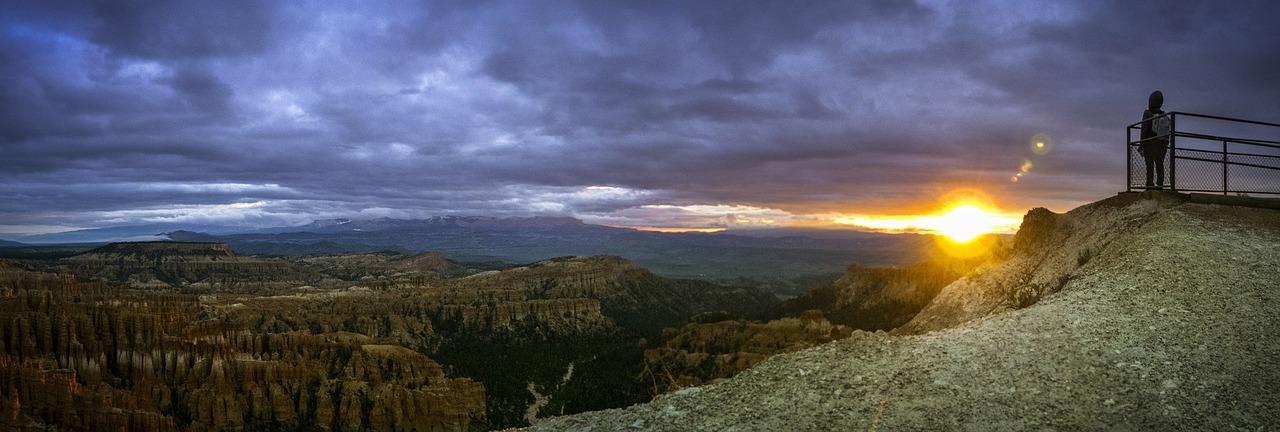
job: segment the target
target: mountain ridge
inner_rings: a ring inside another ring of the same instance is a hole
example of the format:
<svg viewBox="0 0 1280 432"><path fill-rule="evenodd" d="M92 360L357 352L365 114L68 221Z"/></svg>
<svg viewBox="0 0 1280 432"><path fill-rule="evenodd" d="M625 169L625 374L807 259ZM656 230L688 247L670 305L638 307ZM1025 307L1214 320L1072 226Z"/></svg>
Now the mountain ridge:
<svg viewBox="0 0 1280 432"><path fill-rule="evenodd" d="M395 252L408 253L441 252L458 261L522 265L561 256L613 255L626 257L664 277L704 280L720 284L758 287L784 297L794 295L813 284L827 282L838 277L851 262L870 266L907 265L919 260L921 247L934 241L932 236L921 235L798 229L735 231L720 233L666 233L588 224L573 218L538 217L501 219L488 217L442 217L418 220L401 219L337 220L312 221L317 228L294 227L235 233L189 231L173 225L137 227L109 232L110 236L135 240L227 243L240 254L259 256L297 256L318 254ZM0 255L13 258L67 256L97 247L102 243L35 245L0 249ZM79 232L66 239L87 240L90 232Z"/></svg>
<svg viewBox="0 0 1280 432"><path fill-rule="evenodd" d="M569 217L554 217L542 216L501 218L485 216L436 216L424 219L406 219L388 218L366 219L334 219L316 220L309 224L293 227L282 227L259 230L261 232L293 232L306 231L337 232L393 229L401 228L448 227L520 228L571 226L586 225L580 219Z"/></svg>
<svg viewBox="0 0 1280 432"><path fill-rule="evenodd" d="M868 265L902 265L916 261L922 245L932 243L932 237L908 234L865 233L840 235L816 232L814 237L791 235L776 237L729 233L665 233L587 224L573 218L441 218L432 220L374 220L366 222L320 222L314 230L213 235L186 231L174 231L167 233L172 240L228 242L236 251L250 255L282 256L333 253L364 253L391 250L403 252L441 252L458 261L502 261L516 266L562 256L616 255L625 257L665 277L704 280L727 285L749 285L785 295L795 294L816 280L835 279L852 262Z"/></svg>

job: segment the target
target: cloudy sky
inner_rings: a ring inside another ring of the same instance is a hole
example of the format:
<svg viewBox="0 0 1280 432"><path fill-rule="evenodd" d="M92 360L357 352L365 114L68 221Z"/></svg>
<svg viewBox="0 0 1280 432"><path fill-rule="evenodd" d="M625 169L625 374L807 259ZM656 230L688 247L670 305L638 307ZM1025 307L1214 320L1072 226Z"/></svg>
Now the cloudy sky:
<svg viewBox="0 0 1280 432"><path fill-rule="evenodd" d="M1280 2L983 1L428 1L424 2L82 1L15 0L0 11L0 234L160 222L261 226L296 225L323 218L425 217L434 215L575 216L594 223L635 226L700 227L801 223L924 213L953 196L984 196L995 209L1018 215L1037 205L1061 212L1124 190L1124 126L1138 120L1151 90L1164 90L1167 109L1274 121L1280 118ZM1048 151L1032 151L1036 139L1047 140Z"/></svg>

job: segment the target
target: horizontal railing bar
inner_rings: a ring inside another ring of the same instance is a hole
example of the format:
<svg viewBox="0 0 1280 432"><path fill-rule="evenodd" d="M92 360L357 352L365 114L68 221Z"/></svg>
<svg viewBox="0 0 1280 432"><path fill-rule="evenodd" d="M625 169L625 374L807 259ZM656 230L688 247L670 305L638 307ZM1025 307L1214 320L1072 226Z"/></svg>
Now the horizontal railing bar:
<svg viewBox="0 0 1280 432"><path fill-rule="evenodd" d="M1204 141L1211 141L1219 143L1225 142L1243 145L1250 145L1267 148L1280 149L1280 142L1257 140L1235 139L1206 135L1178 133L1174 136ZM1134 144L1157 139L1164 139L1164 137L1149 137L1151 138L1142 139L1134 141L1130 141L1129 144Z"/></svg>
<svg viewBox="0 0 1280 432"><path fill-rule="evenodd" d="M1172 111L1167 113L1169 114L1196 117L1219 120L1229 121L1274 127L1280 127L1280 124L1253 120L1241 119L1219 116L1186 112Z"/></svg>
<svg viewBox="0 0 1280 432"><path fill-rule="evenodd" d="M1261 140L1242 138L1227 137L1202 134L1187 132L1174 132L1175 136L1197 139L1216 141L1221 141L1274 148L1280 148L1280 141Z"/></svg>
<svg viewBox="0 0 1280 432"><path fill-rule="evenodd" d="M1240 119L1218 116L1186 112L1172 111L1164 113L1166 114L1178 115L1195 117L1228 121L1274 127L1280 128L1280 124L1254 120ZM1144 120L1128 125L1129 128L1140 128L1141 124Z"/></svg>
<svg viewBox="0 0 1280 432"><path fill-rule="evenodd" d="M1272 155L1249 153L1226 152L1226 155L1231 156L1238 156L1255 157L1271 159L1280 159L1280 155ZM1224 153L1219 150L1210 150L1181 147L1176 150L1182 152L1192 152L1207 153L1217 155L1221 155Z"/></svg>
<svg viewBox="0 0 1280 432"><path fill-rule="evenodd" d="M1280 170L1280 166L1271 166L1252 164L1240 162L1228 161L1201 158L1182 156L1173 156L1177 159L1184 160L1192 160L1210 162L1217 164L1224 164L1259 168L1273 170Z"/></svg>
<svg viewBox="0 0 1280 432"><path fill-rule="evenodd" d="M1217 194L1223 194L1223 189L1195 189L1178 187L1180 188L1172 189L1181 192L1209 192ZM1253 194L1264 195L1280 195L1280 192L1257 191L1241 190L1230 190L1226 192L1233 193ZM1141 189L1141 187L1135 187L1135 189Z"/></svg>

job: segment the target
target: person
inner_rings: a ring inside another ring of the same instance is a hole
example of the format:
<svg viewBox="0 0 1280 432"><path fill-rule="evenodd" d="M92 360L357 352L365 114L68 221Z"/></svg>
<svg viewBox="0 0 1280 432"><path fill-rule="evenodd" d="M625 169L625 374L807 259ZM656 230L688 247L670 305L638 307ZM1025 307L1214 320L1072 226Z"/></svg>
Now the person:
<svg viewBox="0 0 1280 432"><path fill-rule="evenodd" d="M1156 118L1166 115L1161 109L1163 104L1163 93L1157 90L1151 93L1148 100L1148 109L1144 111L1140 135L1141 139L1138 150L1145 161L1146 171L1145 179L1147 188L1161 189L1164 185L1164 163L1168 147L1169 136L1167 129L1161 133L1157 132ZM1168 119L1161 121L1167 124ZM1155 178L1153 184L1153 173Z"/></svg>

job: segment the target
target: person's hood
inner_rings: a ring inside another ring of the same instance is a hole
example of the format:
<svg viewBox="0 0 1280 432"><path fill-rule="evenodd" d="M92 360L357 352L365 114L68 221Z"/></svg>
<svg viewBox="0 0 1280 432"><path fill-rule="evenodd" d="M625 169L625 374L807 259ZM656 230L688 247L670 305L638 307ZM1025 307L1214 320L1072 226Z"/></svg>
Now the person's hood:
<svg viewBox="0 0 1280 432"><path fill-rule="evenodd" d="M1161 109L1163 102L1163 96L1162 92L1158 91L1153 91L1149 97L1148 105L1150 110L1154 111L1158 111Z"/></svg>

